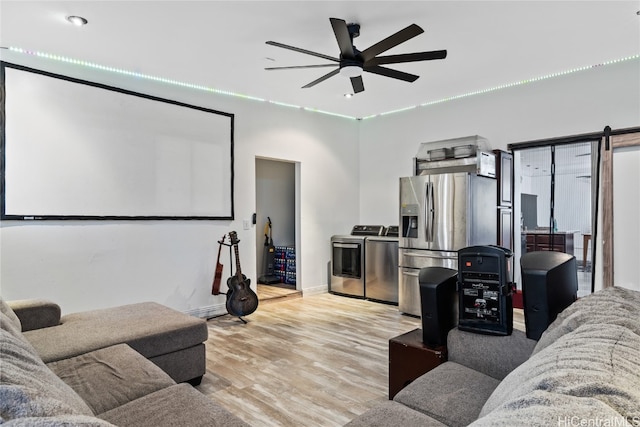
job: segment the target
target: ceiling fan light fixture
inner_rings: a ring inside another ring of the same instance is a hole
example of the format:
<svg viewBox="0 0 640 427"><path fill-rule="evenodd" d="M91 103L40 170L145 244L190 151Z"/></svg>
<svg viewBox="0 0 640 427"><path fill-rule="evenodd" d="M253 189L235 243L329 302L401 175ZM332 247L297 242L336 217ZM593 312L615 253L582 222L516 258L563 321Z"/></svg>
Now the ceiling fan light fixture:
<svg viewBox="0 0 640 427"><path fill-rule="evenodd" d="M362 75L362 71L363 71L361 67L354 65L347 65L340 68L340 75L349 78L357 77Z"/></svg>

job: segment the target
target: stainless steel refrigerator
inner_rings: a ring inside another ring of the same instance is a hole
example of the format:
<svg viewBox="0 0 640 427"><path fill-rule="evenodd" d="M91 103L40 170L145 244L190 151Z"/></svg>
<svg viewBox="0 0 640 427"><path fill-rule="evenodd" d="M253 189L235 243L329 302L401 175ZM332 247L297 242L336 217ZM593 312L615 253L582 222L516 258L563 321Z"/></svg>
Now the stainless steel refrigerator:
<svg viewBox="0 0 640 427"><path fill-rule="evenodd" d="M482 151L476 140L471 141L471 148L468 139L431 142L432 151L421 145L422 158L413 159L417 176L400 178L399 289L399 310L404 313L417 316L421 315L418 275L421 268L435 266L458 269L457 251L467 246L497 244L497 191L495 175L495 156L491 153ZM467 147L466 155L456 158L453 154L457 143ZM427 154L439 149L437 160Z"/></svg>

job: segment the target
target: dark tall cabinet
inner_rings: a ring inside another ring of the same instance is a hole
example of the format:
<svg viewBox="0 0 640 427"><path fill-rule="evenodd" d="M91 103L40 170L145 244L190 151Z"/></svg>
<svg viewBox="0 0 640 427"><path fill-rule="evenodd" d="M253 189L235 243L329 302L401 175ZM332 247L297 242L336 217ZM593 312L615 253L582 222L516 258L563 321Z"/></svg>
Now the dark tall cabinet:
<svg viewBox="0 0 640 427"><path fill-rule="evenodd" d="M521 196L521 206L523 225L526 230L533 230L537 229L538 225L537 214L537 195L522 193Z"/></svg>
<svg viewBox="0 0 640 427"><path fill-rule="evenodd" d="M497 200L497 222L497 230L498 234L497 239L497 244L502 247L513 250L513 194L512 188L513 176L513 154L500 150L493 150L496 157Z"/></svg>

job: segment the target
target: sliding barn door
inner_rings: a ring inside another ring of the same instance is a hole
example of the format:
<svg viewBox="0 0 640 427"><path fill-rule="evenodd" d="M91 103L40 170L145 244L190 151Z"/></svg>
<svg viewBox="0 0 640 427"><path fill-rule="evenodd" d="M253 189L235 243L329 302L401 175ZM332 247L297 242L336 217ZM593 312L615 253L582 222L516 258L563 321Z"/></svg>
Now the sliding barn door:
<svg viewBox="0 0 640 427"><path fill-rule="evenodd" d="M602 237L602 286L606 288L615 285L640 291L640 144L640 132L610 136L608 145L605 138L602 143Z"/></svg>

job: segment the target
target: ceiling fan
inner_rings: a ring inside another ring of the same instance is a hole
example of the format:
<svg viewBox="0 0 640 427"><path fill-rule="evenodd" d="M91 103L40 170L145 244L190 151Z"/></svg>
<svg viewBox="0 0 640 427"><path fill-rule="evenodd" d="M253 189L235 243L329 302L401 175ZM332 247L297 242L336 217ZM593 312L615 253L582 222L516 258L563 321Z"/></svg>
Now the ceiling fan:
<svg viewBox="0 0 640 427"><path fill-rule="evenodd" d="M307 84L302 88L309 88L335 75L340 74L350 78L354 93L364 92L364 83L361 75L363 71L409 82L417 80L419 76L381 66L380 65L430 60L443 59L447 56L447 51L443 50L383 56L378 55L424 32L422 28L415 24L410 25L364 50L360 52L353 44L353 39L359 36L360 25L355 23L347 23L343 19L329 18L340 50L339 58L334 57L284 44L268 40L266 44L318 57L338 63L336 69ZM310 68L335 67L335 64L312 65L273 67L264 68L266 70L299 69Z"/></svg>

